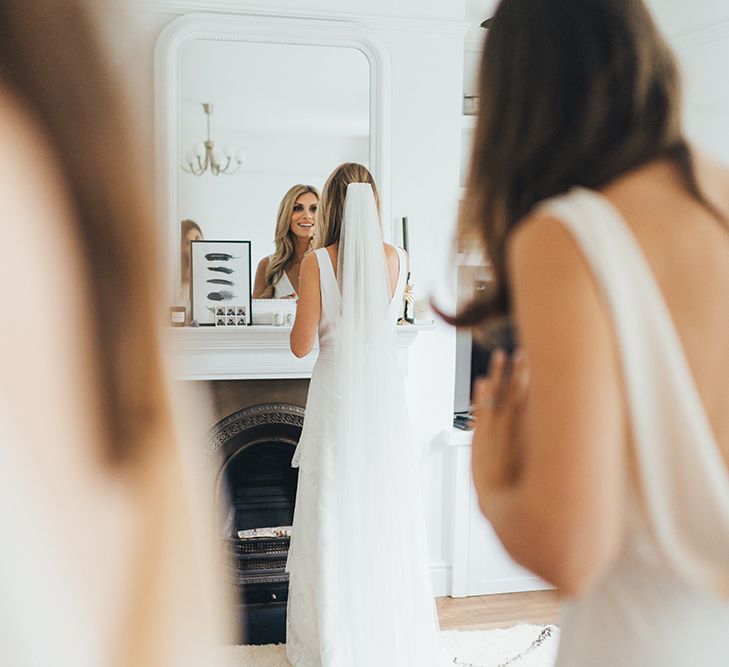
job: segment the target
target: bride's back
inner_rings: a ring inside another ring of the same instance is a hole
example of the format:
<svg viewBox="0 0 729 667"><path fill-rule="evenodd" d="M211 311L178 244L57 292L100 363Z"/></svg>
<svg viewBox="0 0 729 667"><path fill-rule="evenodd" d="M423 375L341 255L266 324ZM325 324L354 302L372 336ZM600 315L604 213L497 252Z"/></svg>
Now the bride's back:
<svg viewBox="0 0 729 667"><path fill-rule="evenodd" d="M390 292L391 297L396 290L400 269L400 261L396 248L390 244L384 243L383 245L388 273ZM339 248L338 244L333 244L325 247L330 257L336 275L338 264L338 254ZM403 270L407 270L406 267L402 267Z"/></svg>
<svg viewBox="0 0 729 667"><path fill-rule="evenodd" d="M665 163L655 163L637 170L611 184L603 192L622 214L640 245L656 278L677 330L713 431L725 461L729 468L729 412L726 408L727 400L726 379L729 375L729 347L726 342L729 325L729 170L703 157L697 157L697 177L700 188L708 200L726 219L721 221L686 192L673 167Z"/></svg>

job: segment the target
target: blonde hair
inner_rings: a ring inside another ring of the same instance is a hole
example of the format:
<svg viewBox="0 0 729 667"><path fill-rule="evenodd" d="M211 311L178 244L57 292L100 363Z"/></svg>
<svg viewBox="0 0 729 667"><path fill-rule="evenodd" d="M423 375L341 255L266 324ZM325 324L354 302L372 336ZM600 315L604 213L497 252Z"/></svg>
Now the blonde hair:
<svg viewBox="0 0 729 667"><path fill-rule="evenodd" d="M320 196L318 190L311 185L297 184L289 189L282 199L278 210L275 237L275 251L269 262L265 272L265 288L260 298L273 298L275 286L294 254L294 243L291 237L290 225L294 207L298 198L304 194L313 193L319 201Z"/></svg>
<svg viewBox="0 0 729 667"><path fill-rule="evenodd" d="M380 215L380 203L378 191L373 177L369 171L364 165L357 163L343 163L334 170L327 180L324 186L320 203L320 215L315 234L315 247L325 247L339 242L347 188L350 183L369 183L373 190L378 211Z"/></svg>

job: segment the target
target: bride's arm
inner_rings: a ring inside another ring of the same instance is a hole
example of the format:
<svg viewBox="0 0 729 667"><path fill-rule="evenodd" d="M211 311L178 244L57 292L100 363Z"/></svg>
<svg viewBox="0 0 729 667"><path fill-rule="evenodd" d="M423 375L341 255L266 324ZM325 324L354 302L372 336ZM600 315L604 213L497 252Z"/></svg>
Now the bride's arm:
<svg viewBox="0 0 729 667"><path fill-rule="evenodd" d="M290 346L294 355L299 358L306 356L311 352L317 331L321 310L320 278L317 256L313 253L309 253L304 259L301 265L299 284L299 300L297 305L296 318L290 337Z"/></svg>

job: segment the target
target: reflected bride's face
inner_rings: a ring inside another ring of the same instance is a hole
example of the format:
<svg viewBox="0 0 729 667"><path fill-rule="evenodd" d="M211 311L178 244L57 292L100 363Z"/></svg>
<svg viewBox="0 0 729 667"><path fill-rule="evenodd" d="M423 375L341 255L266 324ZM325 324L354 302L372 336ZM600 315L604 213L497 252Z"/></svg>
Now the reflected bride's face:
<svg viewBox="0 0 729 667"><path fill-rule="evenodd" d="M317 215L319 202L315 194L308 192L299 196L294 205L290 225L290 232L296 236L310 239L313 236L317 219Z"/></svg>

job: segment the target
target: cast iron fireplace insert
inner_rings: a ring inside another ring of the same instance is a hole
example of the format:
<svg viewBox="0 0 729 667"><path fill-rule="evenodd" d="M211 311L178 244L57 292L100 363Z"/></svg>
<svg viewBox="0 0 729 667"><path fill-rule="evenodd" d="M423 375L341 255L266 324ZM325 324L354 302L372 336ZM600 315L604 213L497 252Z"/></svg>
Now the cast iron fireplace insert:
<svg viewBox="0 0 729 667"><path fill-rule="evenodd" d="M235 588L235 623L239 633L238 642L249 644L285 643L288 578L285 568L290 539L288 535L240 539L238 531L292 526L299 470L291 468L291 461L303 427L304 408L282 403L267 403L244 408L222 419L209 431L207 446L209 454L216 459L218 468L215 487L218 530L228 555L230 584Z"/></svg>

